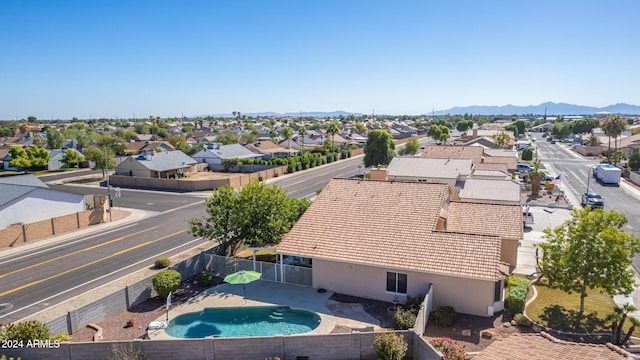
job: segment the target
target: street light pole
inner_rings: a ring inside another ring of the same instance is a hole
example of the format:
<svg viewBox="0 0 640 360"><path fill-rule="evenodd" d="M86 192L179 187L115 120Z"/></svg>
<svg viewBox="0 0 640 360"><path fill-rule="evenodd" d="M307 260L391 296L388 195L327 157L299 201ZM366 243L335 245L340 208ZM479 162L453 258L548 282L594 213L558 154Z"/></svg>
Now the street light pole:
<svg viewBox="0 0 640 360"><path fill-rule="evenodd" d="M107 149L106 145L104 149L105 159L105 166L106 180L107 194L107 198L109 209L109 221L112 222L112 216L111 199L109 187L109 185L108 165Z"/></svg>

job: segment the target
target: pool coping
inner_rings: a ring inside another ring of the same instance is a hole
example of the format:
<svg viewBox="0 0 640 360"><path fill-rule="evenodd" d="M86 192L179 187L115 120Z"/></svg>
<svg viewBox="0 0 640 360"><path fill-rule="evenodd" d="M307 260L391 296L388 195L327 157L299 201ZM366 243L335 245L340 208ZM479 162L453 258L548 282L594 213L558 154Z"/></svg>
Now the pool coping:
<svg viewBox="0 0 640 360"><path fill-rule="evenodd" d="M246 299L243 294L243 287L239 285L223 284L213 287L204 291L183 304L171 308L169 312L169 321L177 316L188 313L199 312L207 308L240 307L273 306L287 306L293 309L312 311L320 316L320 324L311 331L291 335L318 335L331 333L336 325L336 319L327 305L329 299L334 293L330 291L321 293L312 288L264 281L256 281L246 285ZM156 340L185 340L182 338L176 338L166 333L165 329L147 330L148 338ZM154 320L161 322L166 322L166 313ZM275 336L291 336L289 335L271 335Z"/></svg>

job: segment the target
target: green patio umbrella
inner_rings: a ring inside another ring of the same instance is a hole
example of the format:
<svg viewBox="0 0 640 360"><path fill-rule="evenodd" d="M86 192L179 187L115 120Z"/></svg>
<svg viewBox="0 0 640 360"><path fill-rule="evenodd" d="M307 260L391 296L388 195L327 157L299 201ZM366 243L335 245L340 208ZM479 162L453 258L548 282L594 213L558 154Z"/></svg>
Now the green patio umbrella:
<svg viewBox="0 0 640 360"><path fill-rule="evenodd" d="M224 278L224 282L231 284L243 284L243 297L246 303L246 290L245 285L252 282L261 279L261 273L253 271L242 270L228 275Z"/></svg>

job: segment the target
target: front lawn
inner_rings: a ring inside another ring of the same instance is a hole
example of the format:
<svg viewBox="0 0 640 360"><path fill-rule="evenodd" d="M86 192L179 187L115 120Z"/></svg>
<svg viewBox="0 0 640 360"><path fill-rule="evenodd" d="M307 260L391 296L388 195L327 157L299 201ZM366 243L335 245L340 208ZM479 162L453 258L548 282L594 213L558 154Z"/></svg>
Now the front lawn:
<svg viewBox="0 0 640 360"><path fill-rule="evenodd" d="M602 294L596 290L589 290L588 295L585 299L585 310L583 315L579 314L580 298L578 293L568 294L559 289L550 287L544 283L536 285L537 295L536 299L526 307L526 312L529 317L536 322L551 328L558 330L574 332L610 332L611 321L606 318L614 313L615 304L610 296L606 294ZM626 333L630 326L630 321L626 320L624 328ZM633 335L640 336L640 329L636 328Z"/></svg>

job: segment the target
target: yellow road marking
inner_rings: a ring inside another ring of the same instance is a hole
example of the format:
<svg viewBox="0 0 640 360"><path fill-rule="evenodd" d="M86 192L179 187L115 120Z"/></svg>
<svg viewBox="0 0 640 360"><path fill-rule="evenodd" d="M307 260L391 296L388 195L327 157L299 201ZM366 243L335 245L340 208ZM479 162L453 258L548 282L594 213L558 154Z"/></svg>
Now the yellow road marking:
<svg viewBox="0 0 640 360"><path fill-rule="evenodd" d="M70 256L86 251L93 250L100 247L110 244L141 233L158 228L158 225L138 232L133 233L99 244L67 254L51 259L32 265L19 269L13 271L5 274L0 275L0 279L9 275L10 275L39 266Z"/></svg>
<svg viewBox="0 0 640 360"><path fill-rule="evenodd" d="M7 291L0 293L0 297L7 295L43 282L51 280L58 277L100 262L114 257L136 249L170 237L176 235L180 233L185 232L185 229L180 231L176 232L157 239L148 241L126 249L124 249L115 253L105 257L62 272L48 277L43 279L32 282Z"/></svg>

